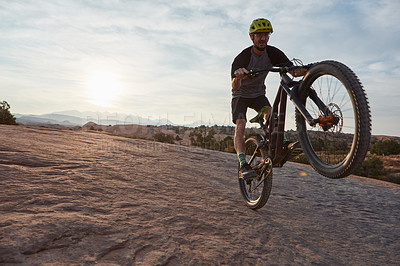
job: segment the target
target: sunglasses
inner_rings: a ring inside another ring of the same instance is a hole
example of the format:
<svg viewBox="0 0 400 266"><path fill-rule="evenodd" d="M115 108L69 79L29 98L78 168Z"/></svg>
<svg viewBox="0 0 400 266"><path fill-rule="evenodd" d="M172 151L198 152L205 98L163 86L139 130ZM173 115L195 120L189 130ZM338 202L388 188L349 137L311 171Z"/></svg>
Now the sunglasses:
<svg viewBox="0 0 400 266"><path fill-rule="evenodd" d="M259 33L254 33L256 36L261 37L271 37L269 36L273 33L269 32L263 32Z"/></svg>

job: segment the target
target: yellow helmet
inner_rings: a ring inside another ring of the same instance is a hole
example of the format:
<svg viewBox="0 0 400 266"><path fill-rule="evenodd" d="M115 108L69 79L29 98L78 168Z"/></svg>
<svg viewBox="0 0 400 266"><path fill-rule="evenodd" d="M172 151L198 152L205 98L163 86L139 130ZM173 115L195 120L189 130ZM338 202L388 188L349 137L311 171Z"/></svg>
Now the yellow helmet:
<svg viewBox="0 0 400 266"><path fill-rule="evenodd" d="M249 33L250 34L260 32L273 32L273 29L271 24L269 20L262 18L258 18L260 19L255 19L250 26Z"/></svg>

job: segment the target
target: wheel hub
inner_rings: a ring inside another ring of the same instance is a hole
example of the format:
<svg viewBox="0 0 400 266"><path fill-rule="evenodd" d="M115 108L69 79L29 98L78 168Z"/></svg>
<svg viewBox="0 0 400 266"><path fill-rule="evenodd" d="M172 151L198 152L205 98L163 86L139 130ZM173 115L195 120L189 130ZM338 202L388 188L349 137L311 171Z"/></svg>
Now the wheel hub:
<svg viewBox="0 0 400 266"><path fill-rule="evenodd" d="M341 132L343 127L343 117L342 112L340 108L337 104L333 103L329 103L327 107L328 111L325 113L329 115L326 115L322 116L321 114L319 117L319 124L325 132L326 131L330 130L333 132Z"/></svg>

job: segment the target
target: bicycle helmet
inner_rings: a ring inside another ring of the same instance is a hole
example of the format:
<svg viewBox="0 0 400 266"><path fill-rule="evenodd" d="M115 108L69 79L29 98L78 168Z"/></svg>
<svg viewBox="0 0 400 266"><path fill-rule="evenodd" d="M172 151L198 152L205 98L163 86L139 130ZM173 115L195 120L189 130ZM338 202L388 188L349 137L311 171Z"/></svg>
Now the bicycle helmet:
<svg viewBox="0 0 400 266"><path fill-rule="evenodd" d="M250 34L261 32L273 32L273 29L271 24L269 20L262 18L258 18L260 19L255 19L250 26L249 33Z"/></svg>

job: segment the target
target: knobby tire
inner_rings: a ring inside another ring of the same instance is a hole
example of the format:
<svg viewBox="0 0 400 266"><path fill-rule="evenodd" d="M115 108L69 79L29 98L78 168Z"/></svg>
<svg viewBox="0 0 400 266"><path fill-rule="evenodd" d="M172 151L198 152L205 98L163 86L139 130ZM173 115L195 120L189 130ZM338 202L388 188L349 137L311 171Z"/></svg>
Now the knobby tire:
<svg viewBox="0 0 400 266"><path fill-rule="evenodd" d="M314 169L322 175L331 178L343 178L354 172L362 163L368 150L371 136L371 121L369 104L363 88L358 78L351 69L339 62L333 61L323 61L313 66L304 77L299 89L299 98L313 117L317 116L320 111L309 98L310 87L314 89L320 98L331 111L341 118L340 123L328 130L323 130L319 124L315 127L310 127L301 114L296 109L296 122L298 137L305 155ZM344 139L348 139L345 143Z"/></svg>
<svg viewBox="0 0 400 266"><path fill-rule="evenodd" d="M259 180L255 179L251 179L251 181L246 181L239 178L239 184L241 193L245 204L251 209L255 210L261 208L265 205L268 200L271 191L272 185L272 170L266 176L265 171ZM254 138L248 138L245 143L246 150L246 154L249 159L257 148L257 156L254 161L249 165L253 167L262 161L262 156L260 151L257 147L257 140ZM251 189L257 187L257 189L251 193L249 191L249 187L251 191Z"/></svg>

